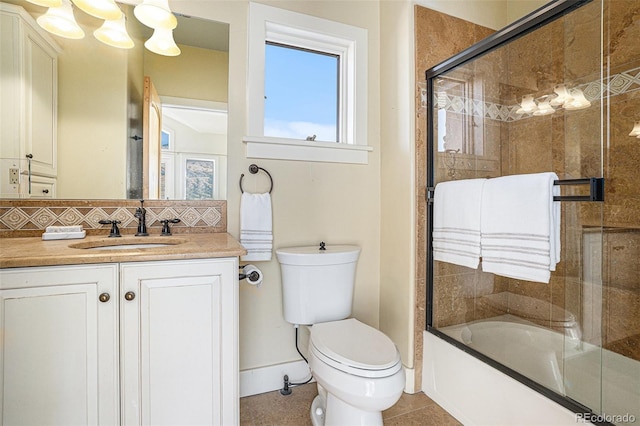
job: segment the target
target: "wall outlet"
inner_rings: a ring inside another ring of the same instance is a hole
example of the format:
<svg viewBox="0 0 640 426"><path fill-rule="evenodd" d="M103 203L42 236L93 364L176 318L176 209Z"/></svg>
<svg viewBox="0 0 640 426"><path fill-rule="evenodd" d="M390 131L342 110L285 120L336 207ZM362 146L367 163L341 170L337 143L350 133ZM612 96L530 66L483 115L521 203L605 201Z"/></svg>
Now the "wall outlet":
<svg viewBox="0 0 640 426"><path fill-rule="evenodd" d="M17 168L9 168L9 182L11 185L15 185L19 184L19 169Z"/></svg>

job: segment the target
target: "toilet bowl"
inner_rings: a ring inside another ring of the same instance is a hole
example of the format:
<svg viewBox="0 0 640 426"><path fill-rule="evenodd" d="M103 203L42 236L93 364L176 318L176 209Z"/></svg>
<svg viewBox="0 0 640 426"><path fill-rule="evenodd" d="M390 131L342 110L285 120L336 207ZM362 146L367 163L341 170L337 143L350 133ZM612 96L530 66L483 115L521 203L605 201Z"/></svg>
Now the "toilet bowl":
<svg viewBox="0 0 640 426"><path fill-rule="evenodd" d="M382 425L382 411L390 407L397 402L403 391L405 383L405 375L397 348L385 334L354 319L315 324L311 329L311 335L309 343L309 363L312 373L318 384L319 394L312 405L311 415L314 426L325 425Z"/></svg>
<svg viewBox="0 0 640 426"><path fill-rule="evenodd" d="M281 266L283 291L283 314L286 321L297 326L310 325L309 356L309 367L318 384L318 395L313 401L310 412L314 426L359 425L373 426L382 425L382 411L396 403L402 394L405 384L405 375L397 347L385 334L355 319L350 318L355 280L356 266L360 251L360 247L349 245L326 245L322 243L318 246L293 247L277 249L276 253Z"/></svg>

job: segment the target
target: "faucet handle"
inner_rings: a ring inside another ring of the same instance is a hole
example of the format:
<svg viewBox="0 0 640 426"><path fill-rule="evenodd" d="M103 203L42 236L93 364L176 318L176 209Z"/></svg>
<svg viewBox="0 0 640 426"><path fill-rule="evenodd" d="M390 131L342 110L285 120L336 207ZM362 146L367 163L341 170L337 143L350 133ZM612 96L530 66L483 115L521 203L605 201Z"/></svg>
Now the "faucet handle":
<svg viewBox="0 0 640 426"><path fill-rule="evenodd" d="M178 218L173 218L175 219L165 219L158 221L163 224L163 227L161 233L162 236L168 236L172 235L169 225L169 223L178 223L182 221Z"/></svg>
<svg viewBox="0 0 640 426"><path fill-rule="evenodd" d="M111 224L112 226L110 232L109 237L121 237L119 229L117 225L121 223L121 221L119 220L110 220L104 219L99 221L100 224Z"/></svg>

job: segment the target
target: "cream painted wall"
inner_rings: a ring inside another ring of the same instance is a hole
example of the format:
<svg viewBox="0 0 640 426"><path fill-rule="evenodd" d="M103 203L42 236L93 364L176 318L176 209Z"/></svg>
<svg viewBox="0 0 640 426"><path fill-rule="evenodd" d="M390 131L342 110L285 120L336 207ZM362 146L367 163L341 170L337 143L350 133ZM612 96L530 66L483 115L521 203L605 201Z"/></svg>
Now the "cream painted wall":
<svg viewBox="0 0 640 426"><path fill-rule="evenodd" d="M526 15L536 9L548 3L548 0L507 0L507 21L504 25L515 21Z"/></svg>
<svg viewBox="0 0 640 426"><path fill-rule="evenodd" d="M375 150L369 154L369 165L354 165L251 159L245 158L245 147L242 141L245 131L248 1L192 1L175 3L172 7L179 12L230 23L229 84L229 155L228 230L233 236L239 236L239 206L240 190L235 182L245 172L244 189L250 192L264 191L269 185L264 174L249 175L248 164L256 163L270 172L274 179L273 202L274 247L314 244L324 241L330 244L349 243L361 245L362 252L358 265L353 315L376 328L379 324L380 263L380 187L379 84L379 47L380 43L379 10L375 3L356 1L341 1L338 8L332 1L274 1L265 3L274 6L350 24L368 29L369 91L368 127L369 143ZM259 289L240 282L240 370L246 370L300 359L294 347L294 328L283 320L279 264L274 257L271 262L254 262L263 272L265 277L263 286Z"/></svg>
<svg viewBox="0 0 640 426"><path fill-rule="evenodd" d="M125 198L126 184L127 100L127 52L106 46L92 37L88 37L81 43L60 39L64 52L59 56L58 109L58 165L57 198L97 198L97 193L102 198ZM91 179L92 176L109 176L108 179ZM94 75L91 80L86 80L85 75Z"/></svg>
<svg viewBox="0 0 640 426"><path fill-rule="evenodd" d="M505 26L507 21L507 12L508 8L507 3L511 0L417 0L416 3L427 8L456 17L487 27L497 30Z"/></svg>
<svg viewBox="0 0 640 426"><path fill-rule="evenodd" d="M413 340L415 262L414 237L414 181L414 142L415 138L414 111L415 100L413 22L413 1L381 1L380 6L380 26L382 35L380 54L381 90L381 116L380 123L381 145L381 225L380 294L380 328L398 345L405 367L414 368Z"/></svg>
<svg viewBox="0 0 640 426"><path fill-rule="evenodd" d="M181 53L178 61L173 57L168 57L155 54L145 49L144 60L145 74L150 76L160 96L166 96L223 102L227 102L228 60L228 52L203 49L189 46L180 45Z"/></svg>

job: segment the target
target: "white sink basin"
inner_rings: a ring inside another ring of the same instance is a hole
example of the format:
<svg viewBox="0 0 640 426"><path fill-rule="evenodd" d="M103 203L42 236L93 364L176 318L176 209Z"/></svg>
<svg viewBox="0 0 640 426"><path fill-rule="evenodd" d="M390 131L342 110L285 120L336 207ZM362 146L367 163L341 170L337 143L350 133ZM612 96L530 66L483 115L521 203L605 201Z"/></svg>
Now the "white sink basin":
<svg viewBox="0 0 640 426"><path fill-rule="evenodd" d="M178 245L187 241L184 239L173 237L139 237L109 238L103 238L96 240L84 241L68 245L71 248L89 250L129 250L140 249L159 248Z"/></svg>
<svg viewBox="0 0 640 426"><path fill-rule="evenodd" d="M131 249L152 248L169 246L175 244L157 243L142 243L138 244L125 244L105 246L89 247L85 249L92 250L114 250Z"/></svg>

